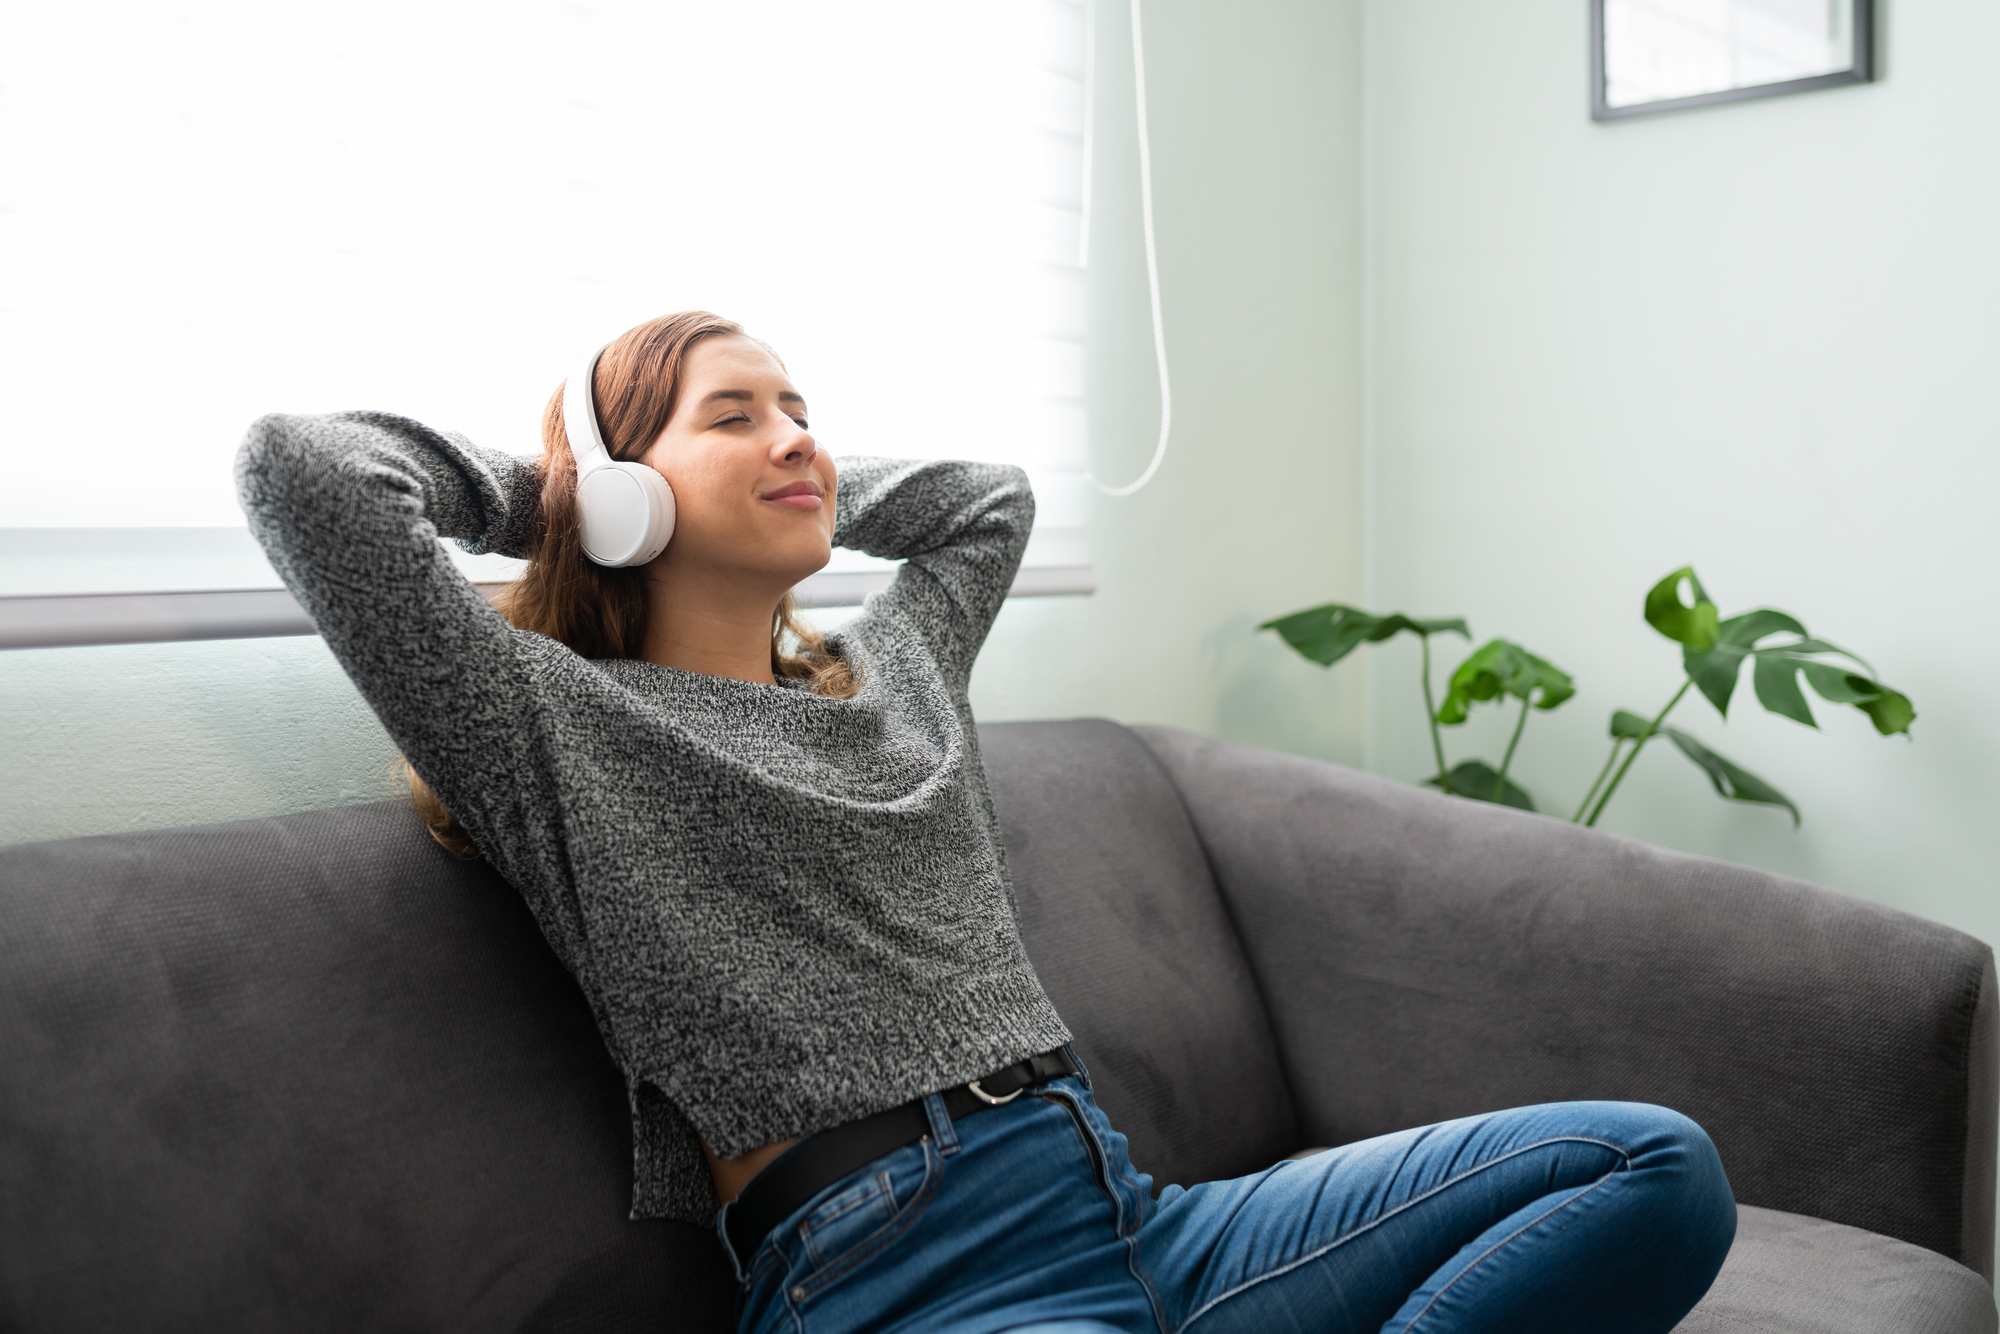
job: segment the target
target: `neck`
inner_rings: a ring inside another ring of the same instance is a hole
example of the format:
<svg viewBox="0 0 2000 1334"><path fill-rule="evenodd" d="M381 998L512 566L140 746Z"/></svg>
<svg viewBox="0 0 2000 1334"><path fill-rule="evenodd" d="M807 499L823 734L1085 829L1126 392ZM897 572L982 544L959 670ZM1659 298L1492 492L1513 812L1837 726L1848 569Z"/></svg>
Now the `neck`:
<svg viewBox="0 0 2000 1334"><path fill-rule="evenodd" d="M689 570L664 557L647 569L648 622L642 658L656 664L721 677L773 685L771 657L773 615L786 589L772 591L768 577Z"/></svg>

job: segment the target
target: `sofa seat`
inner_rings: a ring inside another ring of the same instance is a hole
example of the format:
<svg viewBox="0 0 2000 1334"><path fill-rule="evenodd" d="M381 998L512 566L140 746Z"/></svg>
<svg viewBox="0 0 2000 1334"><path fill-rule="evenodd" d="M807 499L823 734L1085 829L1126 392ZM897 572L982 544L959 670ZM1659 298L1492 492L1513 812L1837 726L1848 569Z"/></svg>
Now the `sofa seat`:
<svg viewBox="0 0 2000 1334"><path fill-rule="evenodd" d="M1738 1233L1730 1255L1710 1292L1677 1328L1680 1334L1878 1334L1882 1331L1935 1334L1996 1330L1994 1294L1977 1273L1933 1251L1858 1228L1787 1212L1740 1205Z"/></svg>

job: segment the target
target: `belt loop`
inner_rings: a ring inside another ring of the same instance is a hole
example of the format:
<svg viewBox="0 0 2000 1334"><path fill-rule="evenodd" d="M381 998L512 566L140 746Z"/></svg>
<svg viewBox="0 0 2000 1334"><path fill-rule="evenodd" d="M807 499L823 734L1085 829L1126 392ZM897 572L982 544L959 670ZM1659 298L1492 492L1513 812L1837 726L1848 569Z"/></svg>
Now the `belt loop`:
<svg viewBox="0 0 2000 1334"><path fill-rule="evenodd" d="M943 1156L952 1156L960 1148L954 1123L941 1094L933 1093L925 1096L922 1103L930 1123L932 1137Z"/></svg>
<svg viewBox="0 0 2000 1334"><path fill-rule="evenodd" d="M1077 1069L1079 1079L1086 1091L1090 1091L1092 1087L1089 1071L1077 1053L1073 1043L1064 1043L1062 1050L1066 1052Z"/></svg>
<svg viewBox="0 0 2000 1334"><path fill-rule="evenodd" d="M739 1258L731 1241L727 1225L728 1214L735 1202L724 1203L718 1210L715 1219L714 1227L722 1246L729 1258L739 1287L748 1281L748 1276L745 1271L745 1258Z"/></svg>

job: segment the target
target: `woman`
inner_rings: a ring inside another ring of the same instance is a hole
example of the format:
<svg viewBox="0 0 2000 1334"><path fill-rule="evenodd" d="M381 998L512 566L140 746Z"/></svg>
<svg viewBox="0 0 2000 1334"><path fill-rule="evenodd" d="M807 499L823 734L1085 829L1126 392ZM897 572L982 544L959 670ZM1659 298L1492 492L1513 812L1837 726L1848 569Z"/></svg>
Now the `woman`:
<svg viewBox="0 0 2000 1334"><path fill-rule="evenodd" d="M740 1278L739 1327L748 1330L1126 1330L1667 1331L1708 1287L1734 1234L1734 1205L1712 1146L1696 1125L1665 1109L1602 1102L1521 1109L1372 1140L1234 1181L1153 1192L1102 1113L1023 949L966 695L970 667L1019 565L1034 502L1017 468L831 457L817 450L801 399L775 355L726 320L694 311L641 324L607 346L593 373L594 411L612 458L647 465L670 483L679 515L663 555L630 569L585 560L562 390L548 404L540 467L386 414L264 418L253 427L237 462L243 504L270 557L406 756L440 841L485 855L523 895L582 988L629 1085L635 1140L634 1214L712 1222ZM793 623L787 590L824 565L836 543L905 562L893 583L838 635L823 638ZM445 558L436 535L532 561L497 613Z"/></svg>

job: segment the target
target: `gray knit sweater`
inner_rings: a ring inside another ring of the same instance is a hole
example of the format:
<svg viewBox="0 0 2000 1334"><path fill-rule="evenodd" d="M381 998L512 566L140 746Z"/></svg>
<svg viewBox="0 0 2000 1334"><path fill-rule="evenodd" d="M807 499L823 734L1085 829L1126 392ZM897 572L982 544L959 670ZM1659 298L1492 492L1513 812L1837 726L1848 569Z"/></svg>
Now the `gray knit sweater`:
<svg viewBox="0 0 2000 1334"><path fill-rule="evenodd" d="M894 582L832 640L861 670L861 692L845 700L626 660L585 660L557 641L510 627L454 566L435 538L452 537L469 550L520 554L534 513L538 480L526 461L385 413L266 417L252 426L237 458L238 489L253 532L395 742L533 911L550 944L579 981L630 1090L635 1144L634 1217L667 1215L705 1224L718 1205L695 1134L724 1157L857 1118L1058 1046L1070 1038L1026 959L966 694L969 670L1017 568L1034 512L1024 474L1004 465L841 459L835 543L904 562Z"/></svg>

